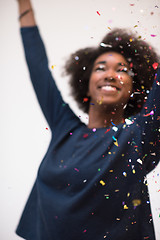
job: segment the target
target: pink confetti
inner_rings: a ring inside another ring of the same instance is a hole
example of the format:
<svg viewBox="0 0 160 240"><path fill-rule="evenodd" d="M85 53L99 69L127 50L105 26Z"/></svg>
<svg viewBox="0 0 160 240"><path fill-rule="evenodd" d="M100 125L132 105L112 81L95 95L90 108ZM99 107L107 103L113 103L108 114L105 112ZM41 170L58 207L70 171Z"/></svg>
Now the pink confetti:
<svg viewBox="0 0 160 240"><path fill-rule="evenodd" d="M156 37L158 35L153 34L149 35L152 37Z"/></svg>
<svg viewBox="0 0 160 240"><path fill-rule="evenodd" d="M73 169L78 172L80 171L76 168Z"/></svg>
<svg viewBox="0 0 160 240"><path fill-rule="evenodd" d="M145 116L146 117L152 115L154 115L154 111L152 110L151 112L143 116Z"/></svg>

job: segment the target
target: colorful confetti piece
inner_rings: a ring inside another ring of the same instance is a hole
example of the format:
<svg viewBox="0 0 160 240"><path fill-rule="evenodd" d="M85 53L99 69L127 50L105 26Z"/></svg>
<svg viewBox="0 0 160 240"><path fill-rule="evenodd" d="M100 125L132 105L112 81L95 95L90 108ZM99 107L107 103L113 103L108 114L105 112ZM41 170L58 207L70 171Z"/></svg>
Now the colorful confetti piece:
<svg viewBox="0 0 160 240"><path fill-rule="evenodd" d="M100 180L100 183L103 187L105 184L106 183L102 180Z"/></svg>
<svg viewBox="0 0 160 240"><path fill-rule="evenodd" d="M99 11L97 11L97 14L100 16L101 15Z"/></svg>

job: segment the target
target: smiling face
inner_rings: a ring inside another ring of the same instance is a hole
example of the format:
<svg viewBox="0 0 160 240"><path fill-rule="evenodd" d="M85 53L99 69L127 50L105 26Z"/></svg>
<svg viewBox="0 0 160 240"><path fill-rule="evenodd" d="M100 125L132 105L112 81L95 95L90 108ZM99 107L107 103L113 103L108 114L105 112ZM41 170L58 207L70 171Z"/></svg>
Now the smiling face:
<svg viewBox="0 0 160 240"><path fill-rule="evenodd" d="M128 101L132 92L132 77L130 76L129 65L125 59L121 54L114 52L108 52L101 55L95 60L91 74L89 83L89 87L88 96L91 98L91 102L95 104L96 105L106 105L112 107L123 107Z"/></svg>

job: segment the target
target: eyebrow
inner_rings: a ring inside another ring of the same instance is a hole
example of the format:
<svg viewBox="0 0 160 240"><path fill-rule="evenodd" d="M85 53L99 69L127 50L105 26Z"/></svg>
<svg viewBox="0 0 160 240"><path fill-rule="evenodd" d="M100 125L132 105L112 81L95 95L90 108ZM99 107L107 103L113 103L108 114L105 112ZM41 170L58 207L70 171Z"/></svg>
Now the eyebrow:
<svg viewBox="0 0 160 240"><path fill-rule="evenodd" d="M102 64L106 64L108 62L106 61L100 61L96 63L95 64L95 65ZM126 66L127 68L127 65L125 63L121 62L117 63L118 66Z"/></svg>
<svg viewBox="0 0 160 240"><path fill-rule="evenodd" d="M95 65L102 64L106 64L108 62L104 61L100 61L96 63L95 64Z"/></svg>

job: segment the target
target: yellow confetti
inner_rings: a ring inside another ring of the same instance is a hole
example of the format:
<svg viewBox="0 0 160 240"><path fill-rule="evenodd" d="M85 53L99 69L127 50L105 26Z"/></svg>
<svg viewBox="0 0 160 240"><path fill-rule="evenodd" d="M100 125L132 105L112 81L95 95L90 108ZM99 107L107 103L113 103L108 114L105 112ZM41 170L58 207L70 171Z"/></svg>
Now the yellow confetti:
<svg viewBox="0 0 160 240"><path fill-rule="evenodd" d="M130 193L128 193L127 196L128 198L130 195Z"/></svg>
<svg viewBox="0 0 160 240"><path fill-rule="evenodd" d="M136 171L135 170L134 168L132 171L134 175Z"/></svg>
<svg viewBox="0 0 160 240"><path fill-rule="evenodd" d="M134 28L139 26L137 25L135 25Z"/></svg>
<svg viewBox="0 0 160 240"><path fill-rule="evenodd" d="M133 40L134 39L130 38L129 41L132 42Z"/></svg>
<svg viewBox="0 0 160 240"><path fill-rule="evenodd" d="M137 207L138 206L141 204L141 199L134 199L132 202L133 206Z"/></svg>
<svg viewBox="0 0 160 240"><path fill-rule="evenodd" d="M113 172L113 170L108 171L111 172Z"/></svg>
<svg viewBox="0 0 160 240"><path fill-rule="evenodd" d="M97 100L97 102L100 106L103 102L103 97L102 95L101 100Z"/></svg>
<svg viewBox="0 0 160 240"><path fill-rule="evenodd" d="M102 180L100 180L100 183L103 187L105 184L106 183Z"/></svg>
<svg viewBox="0 0 160 240"><path fill-rule="evenodd" d="M109 30L112 30L110 29L112 28L108 27Z"/></svg>
<svg viewBox="0 0 160 240"><path fill-rule="evenodd" d="M118 148L118 142L116 138L116 141L114 143Z"/></svg>
<svg viewBox="0 0 160 240"><path fill-rule="evenodd" d="M54 67L57 65L52 65L51 68L54 69Z"/></svg>
<svg viewBox="0 0 160 240"><path fill-rule="evenodd" d="M128 206L126 205L124 205L124 209L128 209Z"/></svg>

